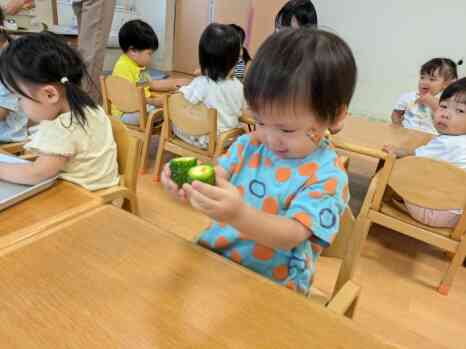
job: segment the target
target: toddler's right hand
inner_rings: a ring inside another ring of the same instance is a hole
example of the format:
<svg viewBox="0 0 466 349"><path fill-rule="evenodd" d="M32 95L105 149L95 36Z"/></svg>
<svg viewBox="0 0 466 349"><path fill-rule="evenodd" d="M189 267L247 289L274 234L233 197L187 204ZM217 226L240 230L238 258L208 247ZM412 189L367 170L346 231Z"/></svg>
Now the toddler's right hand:
<svg viewBox="0 0 466 349"><path fill-rule="evenodd" d="M187 202L187 199L185 191L181 188L178 188L178 186L171 178L171 174L170 170L169 163L166 163L162 171L161 176L161 181L162 185L166 191L180 200L180 201Z"/></svg>

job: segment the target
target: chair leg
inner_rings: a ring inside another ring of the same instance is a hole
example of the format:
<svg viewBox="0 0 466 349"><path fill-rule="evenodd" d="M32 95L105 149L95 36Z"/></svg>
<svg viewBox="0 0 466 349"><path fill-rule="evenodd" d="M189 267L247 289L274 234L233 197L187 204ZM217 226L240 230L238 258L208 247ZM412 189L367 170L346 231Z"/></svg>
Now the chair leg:
<svg viewBox="0 0 466 349"><path fill-rule="evenodd" d="M455 275L461 265L464 261L466 256L466 238L463 237L452 260L449 265L446 273L438 288L438 292L443 295L448 295L451 286Z"/></svg>
<svg viewBox="0 0 466 349"><path fill-rule="evenodd" d="M153 181L156 182L160 182L160 176L162 168L163 158L164 152L165 140L161 134L158 146L155 164L154 174Z"/></svg>
<svg viewBox="0 0 466 349"><path fill-rule="evenodd" d="M359 295L353 302L346 312L345 315L347 317L351 319L353 319L356 308L359 301Z"/></svg>

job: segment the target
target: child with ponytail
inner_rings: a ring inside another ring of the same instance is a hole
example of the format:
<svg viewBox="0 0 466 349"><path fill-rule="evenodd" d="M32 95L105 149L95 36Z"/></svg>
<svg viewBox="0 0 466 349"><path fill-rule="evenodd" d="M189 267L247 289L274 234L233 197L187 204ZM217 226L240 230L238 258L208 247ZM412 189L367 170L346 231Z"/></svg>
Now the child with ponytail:
<svg viewBox="0 0 466 349"><path fill-rule="evenodd" d="M38 130L24 148L38 153L38 158L33 162L25 164L12 164L0 163L0 179L16 183L32 185L55 176L82 186L89 190L96 190L117 185L119 181L116 145L113 136L110 120L104 112L81 87L81 83L87 72L82 58L75 50L52 34L47 32L22 37L11 42L2 54L0 62L0 80L10 91L19 95L19 103L29 119L39 123Z"/></svg>

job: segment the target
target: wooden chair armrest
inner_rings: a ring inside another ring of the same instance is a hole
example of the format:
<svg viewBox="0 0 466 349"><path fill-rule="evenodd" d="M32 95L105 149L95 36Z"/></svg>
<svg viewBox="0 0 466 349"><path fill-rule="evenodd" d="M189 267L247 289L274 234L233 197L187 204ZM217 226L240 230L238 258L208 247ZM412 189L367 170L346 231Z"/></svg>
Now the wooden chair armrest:
<svg viewBox="0 0 466 349"><path fill-rule="evenodd" d="M17 142L15 143L8 143L0 145L0 149L6 152L6 153L15 154L19 154L23 152L24 150L24 144L25 146L26 142Z"/></svg>
<svg viewBox="0 0 466 349"><path fill-rule="evenodd" d="M38 154L30 153L26 153L28 154L24 154L18 157L22 159L24 160L33 161L34 161L38 158Z"/></svg>
<svg viewBox="0 0 466 349"><path fill-rule="evenodd" d="M341 315L345 315L350 308L357 299L360 293L360 287L351 281L348 281L332 299L327 306L328 309L336 313Z"/></svg>
<svg viewBox="0 0 466 349"><path fill-rule="evenodd" d="M222 133L218 136L218 146L224 148L226 144L227 141L232 138L235 138L245 133L245 132L243 129L239 128L233 128L235 129L231 129Z"/></svg>
<svg viewBox="0 0 466 349"><path fill-rule="evenodd" d="M129 199L131 195L129 189L123 186L116 186L108 188L99 190L95 192L98 195L102 198L104 203L110 203L117 199L121 198L125 198Z"/></svg>
<svg viewBox="0 0 466 349"><path fill-rule="evenodd" d="M356 145L344 142L338 139L338 137L330 137L331 140L335 148L347 151L364 155L382 160L385 160L392 155L390 155L382 150L369 148L367 147Z"/></svg>
<svg viewBox="0 0 466 349"><path fill-rule="evenodd" d="M246 115L241 115L243 116L240 116L239 120L241 123L245 123L245 124L253 126L255 125L255 120L250 117Z"/></svg>

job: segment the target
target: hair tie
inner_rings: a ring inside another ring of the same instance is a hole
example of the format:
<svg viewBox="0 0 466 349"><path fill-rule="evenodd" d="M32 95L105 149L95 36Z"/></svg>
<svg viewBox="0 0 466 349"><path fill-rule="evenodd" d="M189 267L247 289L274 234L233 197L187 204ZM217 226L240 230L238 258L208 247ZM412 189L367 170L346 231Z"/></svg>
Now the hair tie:
<svg viewBox="0 0 466 349"><path fill-rule="evenodd" d="M60 80L61 84L65 85L66 84L70 81L69 80L66 76L64 78L63 76Z"/></svg>
<svg viewBox="0 0 466 349"><path fill-rule="evenodd" d="M461 66L463 63L463 59L460 59L457 63L458 66Z"/></svg>

